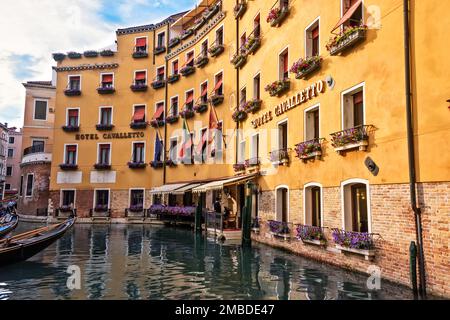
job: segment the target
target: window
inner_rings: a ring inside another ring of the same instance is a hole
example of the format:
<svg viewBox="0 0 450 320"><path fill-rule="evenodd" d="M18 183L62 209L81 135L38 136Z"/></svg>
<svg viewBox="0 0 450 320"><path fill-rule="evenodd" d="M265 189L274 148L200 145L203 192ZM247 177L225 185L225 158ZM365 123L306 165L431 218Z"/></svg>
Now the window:
<svg viewBox="0 0 450 320"><path fill-rule="evenodd" d="M171 116L177 116L179 111L178 105L179 106L178 96L171 98Z"/></svg>
<svg viewBox="0 0 450 320"><path fill-rule="evenodd" d="M192 52L187 53L186 59L187 61L186 66L188 66L193 67L194 65L194 51L190 51Z"/></svg>
<svg viewBox="0 0 450 320"><path fill-rule="evenodd" d="M200 141L198 142L197 149L197 154L199 157L201 163L206 163L207 159L206 151L207 147L208 133L208 129L206 128L200 130Z"/></svg>
<svg viewBox="0 0 450 320"><path fill-rule="evenodd" d="M215 131L214 139L215 147L214 152L215 150L215 158L216 160L223 159L223 124L221 121L218 123L218 127Z"/></svg>
<svg viewBox="0 0 450 320"><path fill-rule="evenodd" d="M157 81L163 81L165 78L165 67L161 67L157 69L157 78L156 76Z"/></svg>
<svg viewBox="0 0 450 320"><path fill-rule="evenodd" d="M365 233L366 232L370 232L369 219L369 198L368 185L367 181L355 179L343 184L343 206L345 230L349 231Z"/></svg>
<svg viewBox="0 0 450 320"><path fill-rule="evenodd" d="M202 44L201 48L201 52L202 56L203 56L207 57L208 55L208 40L205 40Z"/></svg>
<svg viewBox="0 0 450 320"><path fill-rule="evenodd" d="M280 9L287 9L289 6L289 0L280 0Z"/></svg>
<svg viewBox="0 0 450 320"><path fill-rule="evenodd" d="M359 87L351 91L343 94L343 129L349 129L361 126L363 126L365 122L364 115L364 96L363 87Z"/></svg>
<svg viewBox="0 0 450 320"><path fill-rule="evenodd" d="M320 28L319 19L318 19L312 23L306 30L306 40L305 47L306 51L305 53L306 57L308 57L319 56L320 52L320 42L319 37L320 31L319 33Z"/></svg>
<svg viewBox="0 0 450 320"><path fill-rule="evenodd" d="M98 147L98 164L106 165L110 165L111 163L111 156L110 158L111 150L111 145L109 144L99 144Z"/></svg>
<svg viewBox="0 0 450 320"><path fill-rule="evenodd" d="M247 38L246 33L244 33L241 35L240 42L240 47L243 48L244 48L245 44L246 44Z"/></svg>
<svg viewBox="0 0 450 320"><path fill-rule="evenodd" d="M289 56L288 49L285 49L279 56L279 71L280 69L279 75L279 79L281 80L285 80L289 78Z"/></svg>
<svg viewBox="0 0 450 320"><path fill-rule="evenodd" d="M79 126L79 109L67 109L67 125L70 126L75 127Z"/></svg>
<svg viewBox="0 0 450 320"><path fill-rule="evenodd" d="M65 164L70 165L76 165L77 163L77 145L66 145L66 147Z"/></svg>
<svg viewBox="0 0 450 320"><path fill-rule="evenodd" d="M9 137L9 144L14 144L15 142L15 137Z"/></svg>
<svg viewBox="0 0 450 320"><path fill-rule="evenodd" d="M254 22L254 35L256 38L260 37L261 33L260 20L260 14L259 14L255 17Z"/></svg>
<svg viewBox="0 0 450 320"><path fill-rule="evenodd" d="M11 184L7 184L9 183L5 184L5 191L7 191L11 190Z"/></svg>
<svg viewBox="0 0 450 320"><path fill-rule="evenodd" d="M47 113L48 101L42 100L37 100L35 101L34 116L34 120L46 120L47 118Z"/></svg>
<svg viewBox="0 0 450 320"><path fill-rule="evenodd" d="M240 94L240 103L239 105L241 109L243 109L247 100L247 91L245 87L241 89Z"/></svg>
<svg viewBox="0 0 450 320"><path fill-rule="evenodd" d="M223 27L220 27L216 32L216 44L219 45L223 45L224 41L224 38Z"/></svg>
<svg viewBox="0 0 450 320"><path fill-rule="evenodd" d="M134 142L133 145L133 152L132 159L134 163L145 163L145 143L141 142Z"/></svg>
<svg viewBox="0 0 450 320"><path fill-rule="evenodd" d="M72 90L81 90L81 77L79 76L69 76L69 89Z"/></svg>
<svg viewBox="0 0 450 320"><path fill-rule="evenodd" d="M31 197L33 194L33 189L34 175L32 174L28 174L27 176L26 193L26 197Z"/></svg>
<svg viewBox="0 0 450 320"><path fill-rule="evenodd" d="M165 45L165 34L164 32L159 34L158 33L157 40L157 47L164 47Z"/></svg>
<svg viewBox="0 0 450 320"><path fill-rule="evenodd" d="M109 195L110 191L108 190L96 190L95 193L95 205L98 206L103 206L107 208L109 208Z"/></svg>
<svg viewBox="0 0 450 320"><path fill-rule="evenodd" d="M319 106L311 108L305 111L305 141L308 141L316 139L320 139L320 129Z"/></svg>
<svg viewBox="0 0 450 320"><path fill-rule="evenodd" d="M33 140L32 142L32 146L34 150L34 152L44 152L45 148L45 141L43 140Z"/></svg>
<svg viewBox="0 0 450 320"><path fill-rule="evenodd" d="M286 223L289 221L289 191L287 187L278 187L276 191L276 195L277 221L283 222Z"/></svg>
<svg viewBox="0 0 450 320"><path fill-rule="evenodd" d="M133 207L145 208L144 207L144 190L140 189L130 190L130 208Z"/></svg>
<svg viewBox="0 0 450 320"><path fill-rule="evenodd" d="M194 90L193 90L186 92L186 103L185 101L186 107L187 109L192 110L194 106Z"/></svg>
<svg viewBox="0 0 450 320"><path fill-rule="evenodd" d="M208 101L208 83L207 81L201 84L201 102L203 103L207 103Z"/></svg>
<svg viewBox="0 0 450 320"><path fill-rule="evenodd" d="M14 149L9 148L7 152L8 152L8 157L10 158L14 157Z"/></svg>
<svg viewBox="0 0 450 320"><path fill-rule="evenodd" d="M322 187L318 184L310 184L305 186L304 193L304 203L305 225L308 225L318 227L322 227Z"/></svg>
<svg viewBox="0 0 450 320"><path fill-rule="evenodd" d="M12 176L13 171L13 167L11 166L7 166L6 171L6 176L8 176L8 177Z"/></svg>
<svg viewBox="0 0 450 320"><path fill-rule="evenodd" d="M164 120L164 118L165 104L163 100L162 102L158 102L155 107L155 113L153 117L153 120Z"/></svg>
<svg viewBox="0 0 450 320"><path fill-rule="evenodd" d="M75 206L75 191L73 190L62 190L61 202L61 206L71 207L74 208Z"/></svg>
<svg viewBox="0 0 450 320"><path fill-rule="evenodd" d="M259 158L259 134L256 134L252 136L251 153L251 160L254 160L254 162L257 162ZM250 163L253 164L257 164L255 163Z"/></svg>
<svg viewBox="0 0 450 320"><path fill-rule="evenodd" d="M146 114L145 114L146 109L145 105L136 105L138 106L134 106L134 111L133 122L136 123L140 123L145 122Z"/></svg>
<svg viewBox="0 0 450 320"><path fill-rule="evenodd" d="M101 87L104 88L112 88L115 86L113 85L114 75L112 74L102 74L101 77Z"/></svg>
<svg viewBox="0 0 450 320"><path fill-rule="evenodd" d="M176 60L172 62L172 73L173 75L177 75L179 72L179 62L180 61Z"/></svg>
<svg viewBox="0 0 450 320"><path fill-rule="evenodd" d="M256 100L260 100L261 98L261 81L260 74L259 74L255 76L253 81L254 87L254 99Z"/></svg>
<svg viewBox="0 0 450 320"><path fill-rule="evenodd" d="M350 10L354 10L354 11L351 15L348 20L344 22L343 27L356 26L358 26L362 23L363 19L363 8L362 1L360 0L342 0L342 16L344 16Z"/></svg>
<svg viewBox="0 0 450 320"><path fill-rule="evenodd" d="M135 71L135 85L146 85L147 83L147 72L145 71Z"/></svg>
<svg viewBox="0 0 450 320"><path fill-rule="evenodd" d="M244 140L239 143L238 161L239 164L243 164L245 162L246 146L246 141Z"/></svg>
<svg viewBox="0 0 450 320"><path fill-rule="evenodd" d="M141 37L143 38L137 38L136 40L136 44L135 51L138 52L147 52L147 38L145 37Z"/></svg>
<svg viewBox="0 0 450 320"><path fill-rule="evenodd" d="M287 121L278 125L278 141L279 145L278 146L279 150L287 150L288 148L288 125Z"/></svg>
<svg viewBox="0 0 450 320"><path fill-rule="evenodd" d="M22 175L20 178L20 183L19 196L23 196L23 188L24 178Z"/></svg>
<svg viewBox="0 0 450 320"><path fill-rule="evenodd" d="M100 109L100 124L103 125L112 125L112 108L110 107L103 107L101 108Z"/></svg>
<svg viewBox="0 0 450 320"><path fill-rule="evenodd" d="M220 73L215 76L215 86L214 90L215 94L219 96L223 95L223 73Z"/></svg>
<svg viewBox="0 0 450 320"><path fill-rule="evenodd" d="M171 161L176 162L177 158L178 150L178 139L176 138L172 139L171 138L170 144L170 148L169 152L170 160L173 160Z"/></svg>

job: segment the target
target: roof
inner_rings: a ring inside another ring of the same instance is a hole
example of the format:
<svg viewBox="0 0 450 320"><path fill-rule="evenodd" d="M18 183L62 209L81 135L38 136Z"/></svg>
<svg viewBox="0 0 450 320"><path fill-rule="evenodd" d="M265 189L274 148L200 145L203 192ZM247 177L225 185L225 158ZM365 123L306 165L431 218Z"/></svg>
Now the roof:
<svg viewBox="0 0 450 320"><path fill-rule="evenodd" d="M168 24L173 23L176 21L188 11L184 11L186 12L177 13L173 15L172 15L160 22L156 24L151 24L132 27L122 29L118 29L116 32L117 35L131 34L136 33L146 32L155 30L163 26Z"/></svg>
<svg viewBox="0 0 450 320"><path fill-rule="evenodd" d="M23 83L23 86L27 88L28 87L34 87L45 88L54 89L57 87L53 86L52 81L29 81L25 83Z"/></svg>

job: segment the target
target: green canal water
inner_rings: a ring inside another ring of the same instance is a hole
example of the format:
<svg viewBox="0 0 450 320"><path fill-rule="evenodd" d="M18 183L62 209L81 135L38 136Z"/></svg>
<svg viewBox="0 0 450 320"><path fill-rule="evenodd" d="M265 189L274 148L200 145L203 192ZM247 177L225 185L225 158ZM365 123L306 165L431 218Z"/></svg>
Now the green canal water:
<svg viewBox="0 0 450 320"><path fill-rule="evenodd" d="M411 292L406 288L382 281L380 291L367 290L367 276L349 272L287 253L267 246L256 244L250 249L243 249L237 245L217 243L195 235L189 230L153 226L121 225L76 225L72 231L46 250L27 261L0 269L0 300L37 299L150 299L154 300L167 299L172 300L187 299L191 300L210 299L251 299L296 300L365 299L369 300L388 299L413 299ZM67 268L72 265L79 266L81 273L81 290L69 290L67 286ZM22 223L19 232L36 227Z"/></svg>

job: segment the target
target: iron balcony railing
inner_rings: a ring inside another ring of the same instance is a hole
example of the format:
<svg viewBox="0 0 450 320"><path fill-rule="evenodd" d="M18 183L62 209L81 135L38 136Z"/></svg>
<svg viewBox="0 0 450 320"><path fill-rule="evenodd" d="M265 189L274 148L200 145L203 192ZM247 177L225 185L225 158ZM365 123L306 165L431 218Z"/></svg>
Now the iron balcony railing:
<svg viewBox="0 0 450 320"><path fill-rule="evenodd" d="M330 134L333 140L331 140L333 148L338 148L349 144L356 143L363 141L367 141L369 138L369 133L373 126L371 125L363 125Z"/></svg>
<svg viewBox="0 0 450 320"><path fill-rule="evenodd" d="M45 151L45 146L43 145L35 145L37 146L32 146L25 149L24 148L23 156L26 156L32 154L40 153L44 153Z"/></svg>

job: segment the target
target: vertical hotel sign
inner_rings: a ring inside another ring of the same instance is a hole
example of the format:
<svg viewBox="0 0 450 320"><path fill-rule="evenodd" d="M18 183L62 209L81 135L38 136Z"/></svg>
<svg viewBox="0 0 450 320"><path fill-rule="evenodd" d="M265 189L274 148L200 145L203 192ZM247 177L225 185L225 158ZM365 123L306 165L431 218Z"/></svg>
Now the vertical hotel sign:
<svg viewBox="0 0 450 320"><path fill-rule="evenodd" d="M324 81L320 80L301 91L287 100L283 102L276 106L273 111L269 111L263 114L251 122L255 129L273 120L273 115L278 117L284 114L290 110L316 97L320 94L324 93L325 89L325 85Z"/></svg>

